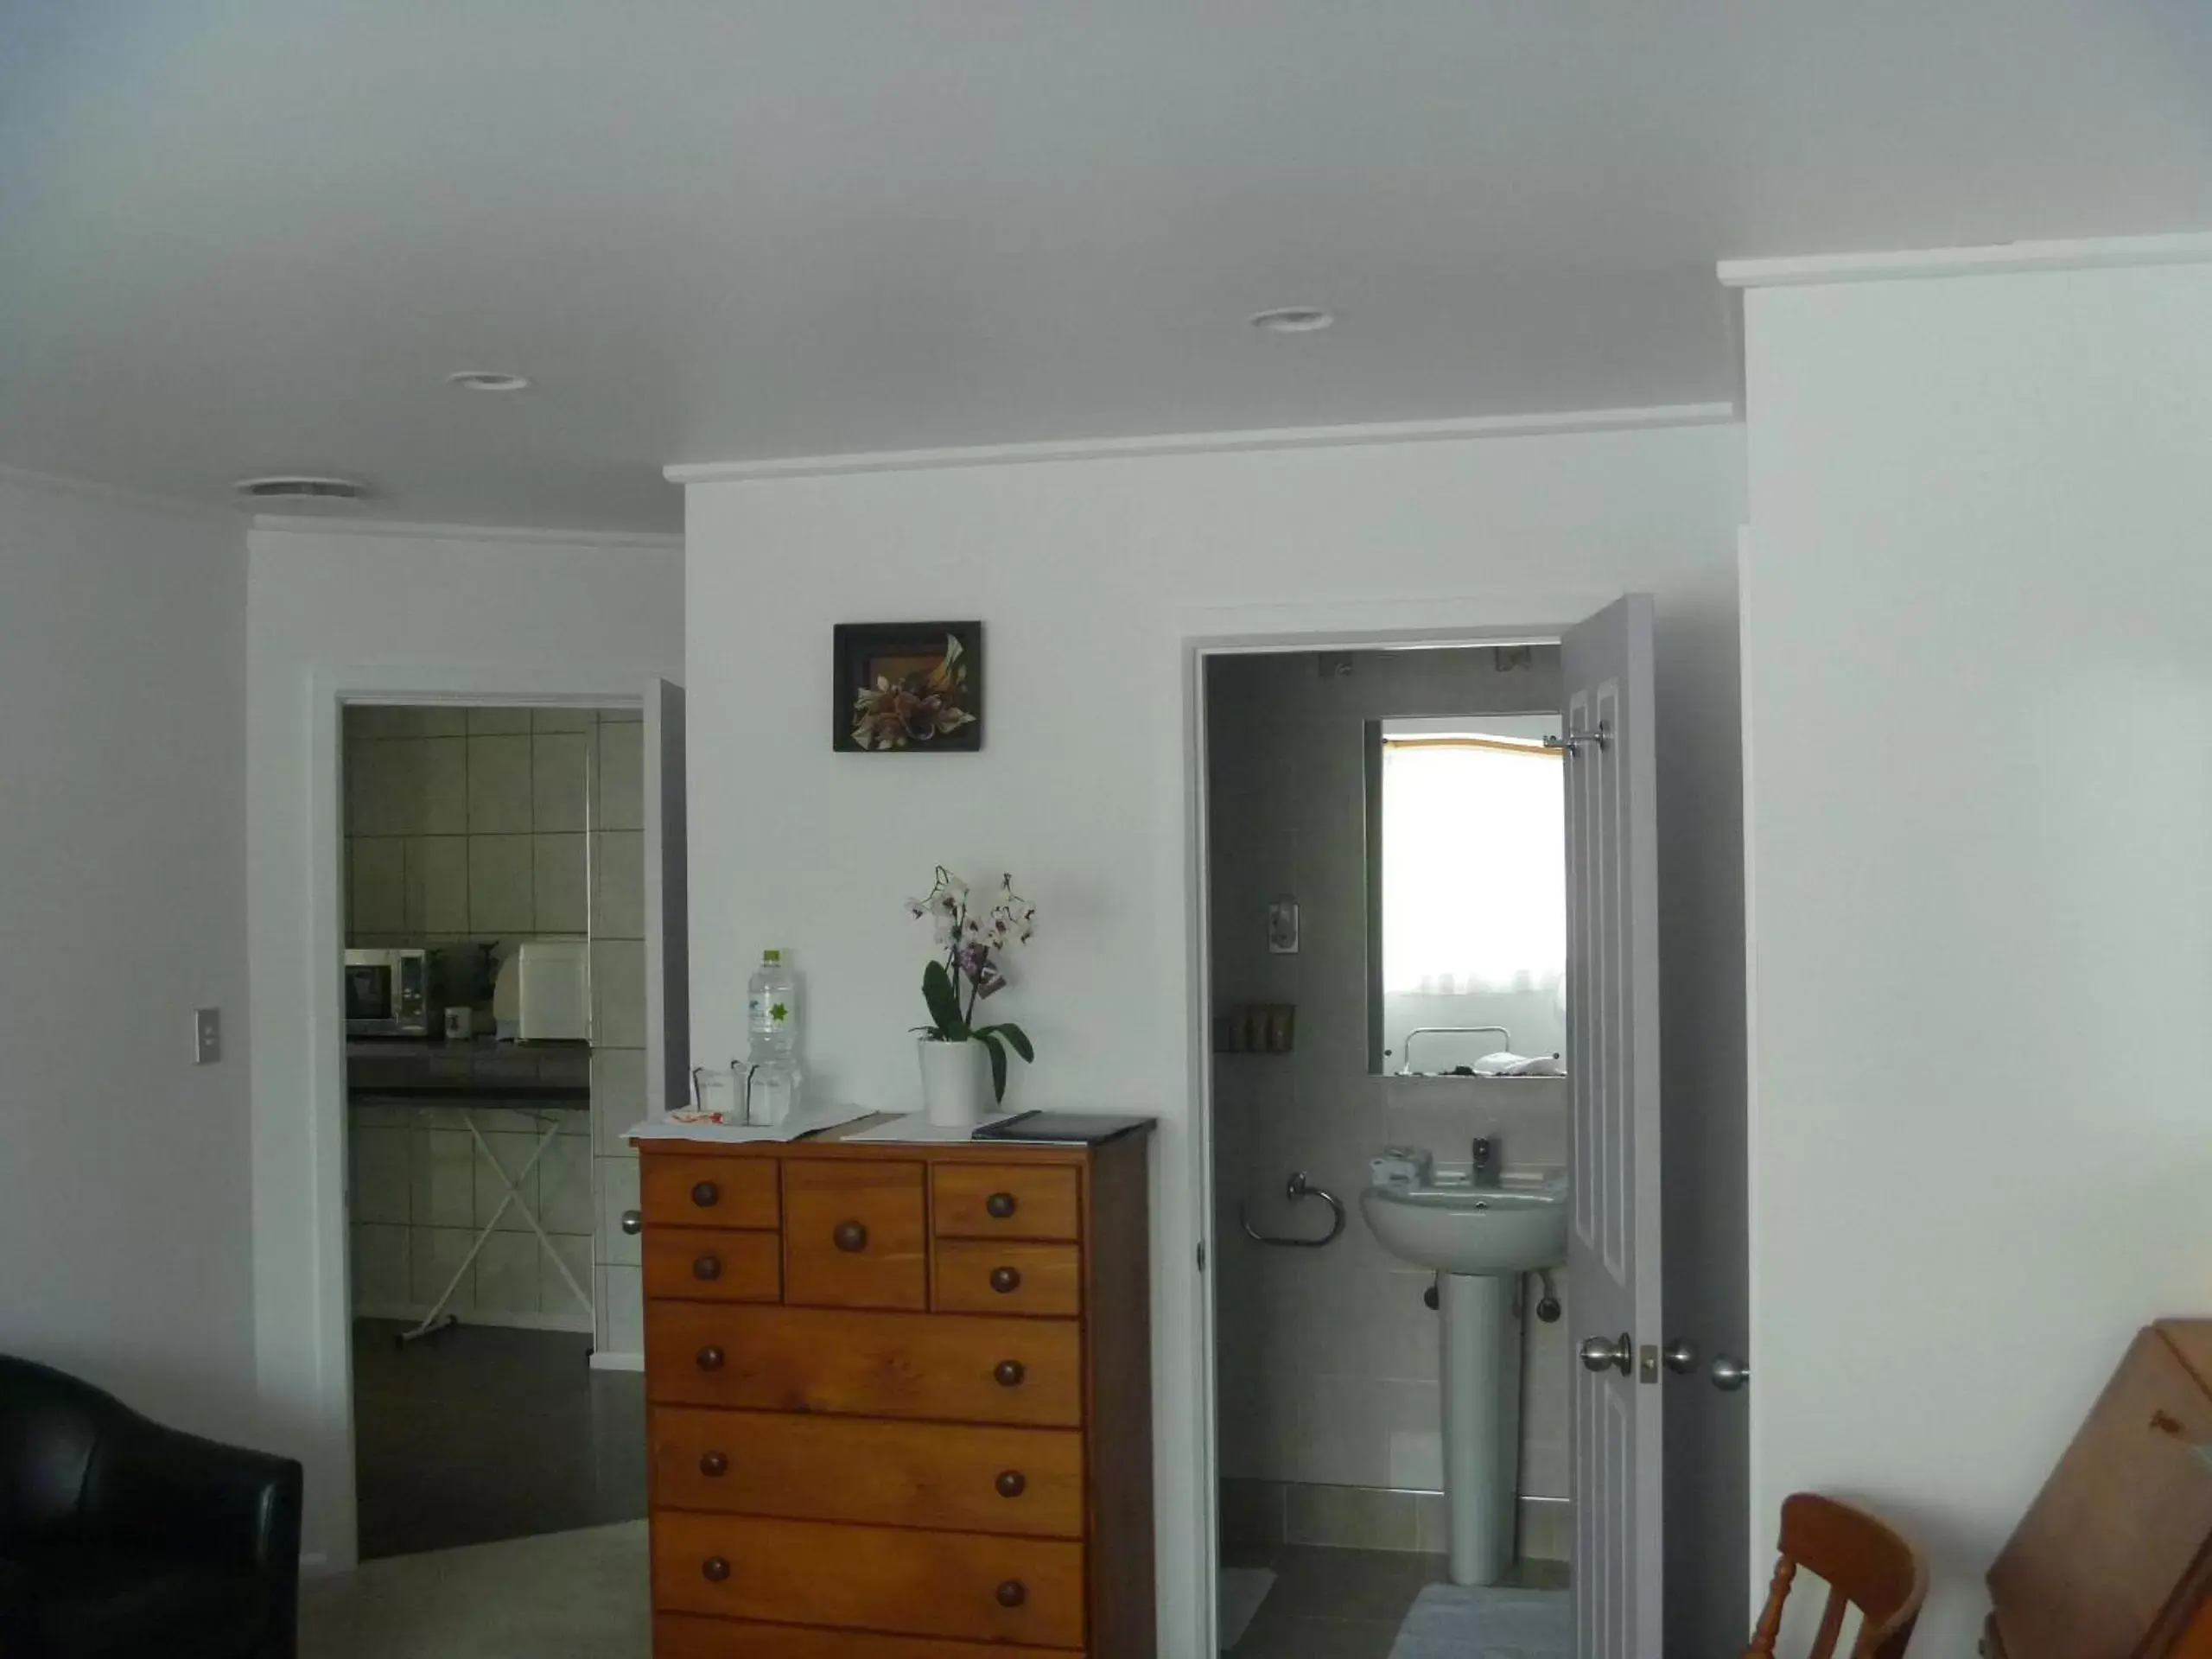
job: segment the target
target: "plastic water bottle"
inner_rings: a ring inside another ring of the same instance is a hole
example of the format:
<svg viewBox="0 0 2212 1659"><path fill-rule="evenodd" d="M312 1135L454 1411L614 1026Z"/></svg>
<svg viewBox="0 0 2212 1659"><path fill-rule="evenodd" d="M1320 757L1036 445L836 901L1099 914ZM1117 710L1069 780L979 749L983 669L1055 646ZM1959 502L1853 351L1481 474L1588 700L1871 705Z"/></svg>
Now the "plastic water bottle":
<svg viewBox="0 0 2212 1659"><path fill-rule="evenodd" d="M798 1005L795 982L778 949L768 949L748 983L749 1052L745 1086L746 1121L752 1124L771 1126L783 1122L798 1109L801 1077L798 1058Z"/></svg>

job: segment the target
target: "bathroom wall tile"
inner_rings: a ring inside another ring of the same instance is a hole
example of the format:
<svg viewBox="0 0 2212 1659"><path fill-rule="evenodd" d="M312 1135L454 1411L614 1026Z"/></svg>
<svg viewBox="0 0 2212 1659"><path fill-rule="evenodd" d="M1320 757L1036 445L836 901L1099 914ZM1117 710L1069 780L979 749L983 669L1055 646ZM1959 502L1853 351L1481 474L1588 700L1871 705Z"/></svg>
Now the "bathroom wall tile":
<svg viewBox="0 0 2212 1659"><path fill-rule="evenodd" d="M417 735L411 709L390 705L348 704L342 709L341 728L344 740L349 743L363 740Z"/></svg>
<svg viewBox="0 0 2212 1659"><path fill-rule="evenodd" d="M533 867L533 925L538 932L584 934L589 921L586 835L565 834L532 834Z"/></svg>
<svg viewBox="0 0 2212 1659"><path fill-rule="evenodd" d="M591 738L584 733L535 735L531 741L532 805L531 828L537 832L582 832L587 829L588 759Z"/></svg>
<svg viewBox="0 0 2212 1659"><path fill-rule="evenodd" d="M640 1049L623 1050L599 1047L592 1053L592 1116L595 1149L600 1155L634 1160L636 1151L623 1137L630 1128L646 1117L644 1052Z"/></svg>
<svg viewBox="0 0 2212 1659"><path fill-rule="evenodd" d="M537 708L531 710L531 730L535 734L556 733L590 733L595 728L596 713L590 709L562 709Z"/></svg>
<svg viewBox="0 0 2212 1659"><path fill-rule="evenodd" d="M411 837L407 842L407 925L410 931L426 934L464 934L469 926L468 849L465 836Z"/></svg>
<svg viewBox="0 0 2212 1659"><path fill-rule="evenodd" d="M641 1259L640 1237L624 1231L620 1224L624 1212L641 1209L639 1161L633 1156L626 1158L601 1157L594 1158L599 1222L595 1234L595 1250L601 1262L636 1266Z"/></svg>
<svg viewBox="0 0 2212 1659"><path fill-rule="evenodd" d="M1572 1561L1574 1531L1573 1506L1565 1503L1523 1503L1521 1507L1520 1553L1524 1559L1560 1561Z"/></svg>
<svg viewBox="0 0 2212 1659"><path fill-rule="evenodd" d="M357 1222L352 1230L352 1305L389 1313L413 1306L409 1261L410 1229L404 1226Z"/></svg>
<svg viewBox="0 0 2212 1659"><path fill-rule="evenodd" d="M470 931L485 934L528 932L534 930L534 868L532 838L526 834L468 836Z"/></svg>
<svg viewBox="0 0 2212 1659"><path fill-rule="evenodd" d="M458 736L428 739L414 746L418 758L420 785L415 816L408 827L414 833L427 835L457 835L467 832L467 741Z"/></svg>
<svg viewBox="0 0 2212 1659"><path fill-rule="evenodd" d="M541 1311L546 1314L572 1316L581 1321L583 1328L594 1329L595 1277L588 1238L556 1234L539 1248L539 1293ZM568 1277L564 1279L561 1268L566 1267ZM574 1279L575 1289L568 1281Z"/></svg>
<svg viewBox="0 0 2212 1659"><path fill-rule="evenodd" d="M1389 1485L1389 1434L1382 1414L1371 1404L1378 1385L1374 1380L1357 1376L1302 1376L1297 1379L1298 1426L1294 1468L1296 1480L1313 1484L1352 1485Z"/></svg>
<svg viewBox="0 0 2212 1659"><path fill-rule="evenodd" d="M644 950L642 942L601 941L593 944L594 1040L595 1046L643 1049L645 1042Z"/></svg>
<svg viewBox="0 0 2212 1659"><path fill-rule="evenodd" d="M378 740L347 743L345 753L346 830L350 835L394 836L415 832L420 814L421 785L418 744L391 740Z"/></svg>
<svg viewBox="0 0 2212 1659"><path fill-rule="evenodd" d="M643 830L643 726L639 724L602 721L598 730L599 758L596 782L598 795L595 825L605 830Z"/></svg>
<svg viewBox="0 0 2212 1659"><path fill-rule="evenodd" d="M1269 1548L1284 1542L1285 1484L1280 1482L1252 1479L1224 1479L1219 1483L1219 1529L1221 1543L1230 1548Z"/></svg>
<svg viewBox="0 0 2212 1659"><path fill-rule="evenodd" d="M643 874L643 834L633 831L601 832L595 837L593 875L596 889L590 928L594 938L624 939L644 938L645 908Z"/></svg>
<svg viewBox="0 0 2212 1659"><path fill-rule="evenodd" d="M516 1186L523 1201L540 1211L540 1178L543 1159L536 1166L530 1163L537 1145L535 1135L494 1132L482 1137L492 1155L489 1162L480 1154L473 1164L473 1220L479 1229L491 1224L507 1191L499 1171ZM512 1203L499 1216L497 1225L501 1231L528 1231L528 1224Z"/></svg>
<svg viewBox="0 0 2212 1659"><path fill-rule="evenodd" d="M350 936L398 934L407 930L404 840L395 836L356 836L348 840L348 928Z"/></svg>
<svg viewBox="0 0 2212 1659"><path fill-rule="evenodd" d="M1415 1518L1415 1548L1422 1554L1434 1554L1449 1553L1449 1507L1447 1499L1442 1492L1421 1491L1413 1494Z"/></svg>
<svg viewBox="0 0 2212 1659"><path fill-rule="evenodd" d="M1387 1437L1386 1463L1382 1484L1401 1489L1441 1490L1443 1484L1440 1385L1432 1382L1387 1380L1375 1386Z"/></svg>
<svg viewBox="0 0 2212 1659"><path fill-rule="evenodd" d="M1217 1378L1219 1473L1224 1478L1271 1478L1273 1471L1294 1465L1301 1444L1297 1379L1290 1376L1230 1371L1225 1367Z"/></svg>
<svg viewBox="0 0 2212 1659"><path fill-rule="evenodd" d="M473 736L467 740L467 830L472 835L525 833L532 830L532 740L526 736Z"/></svg>
<svg viewBox="0 0 2212 1659"><path fill-rule="evenodd" d="M605 1264L595 1268L599 1348L611 1354L638 1354L643 1352L643 1306L640 1268Z"/></svg>
<svg viewBox="0 0 2212 1659"><path fill-rule="evenodd" d="M540 1223L548 1232L589 1236L597 1222L592 1197L593 1155L589 1141L581 1136L556 1136L541 1155L537 1169Z"/></svg>
<svg viewBox="0 0 2212 1659"><path fill-rule="evenodd" d="M1285 1488L1285 1537L1287 1542L1351 1548L1410 1552L1416 1548L1417 1537L1414 1501L1411 1493L1373 1488L1293 1484Z"/></svg>
<svg viewBox="0 0 2212 1659"><path fill-rule="evenodd" d="M525 734L531 730L533 711L527 707L484 707L467 709L467 732L473 735Z"/></svg>
<svg viewBox="0 0 2212 1659"><path fill-rule="evenodd" d="M475 1306L479 1314L536 1313L542 1309L537 1241L533 1234L497 1233L486 1241L474 1265Z"/></svg>
<svg viewBox="0 0 2212 1659"><path fill-rule="evenodd" d="M410 1262L414 1306L428 1310L467 1257L476 1234L469 1229L416 1226L410 1231ZM446 1311L467 1315L475 1312L473 1265L461 1279L446 1305Z"/></svg>
<svg viewBox="0 0 2212 1659"><path fill-rule="evenodd" d="M415 1227L467 1228L474 1223L474 1149L468 1134L446 1129L417 1129L410 1137L410 1222Z"/></svg>
<svg viewBox="0 0 2212 1659"><path fill-rule="evenodd" d="M372 1126L356 1121L350 1125L348 1175L352 1219L358 1224L390 1224L404 1227L410 1221L410 1130L403 1127Z"/></svg>
<svg viewBox="0 0 2212 1659"><path fill-rule="evenodd" d="M351 1106L348 1112L349 1126L353 1128L410 1128L417 1127L416 1109L407 1105L365 1103Z"/></svg>
<svg viewBox="0 0 2212 1659"><path fill-rule="evenodd" d="M596 711L601 723L638 723L643 721L642 708L633 705L604 707Z"/></svg>
<svg viewBox="0 0 2212 1659"><path fill-rule="evenodd" d="M410 710L416 734L427 737L458 737L466 735L467 710L462 707L419 706Z"/></svg>

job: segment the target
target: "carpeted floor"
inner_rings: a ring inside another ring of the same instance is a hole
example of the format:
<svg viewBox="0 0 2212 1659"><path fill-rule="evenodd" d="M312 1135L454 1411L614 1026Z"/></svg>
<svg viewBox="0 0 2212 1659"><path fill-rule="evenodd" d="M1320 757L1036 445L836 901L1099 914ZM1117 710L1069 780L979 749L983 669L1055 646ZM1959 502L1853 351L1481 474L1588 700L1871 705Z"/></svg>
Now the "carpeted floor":
<svg viewBox="0 0 2212 1659"><path fill-rule="evenodd" d="M647 1525L641 1521L369 1561L351 1575L314 1580L302 1586L300 1659L650 1659Z"/></svg>
<svg viewBox="0 0 2212 1659"><path fill-rule="evenodd" d="M1573 1659L1572 1599L1565 1592L1433 1584L1423 1588L1405 1617L1389 1659Z"/></svg>

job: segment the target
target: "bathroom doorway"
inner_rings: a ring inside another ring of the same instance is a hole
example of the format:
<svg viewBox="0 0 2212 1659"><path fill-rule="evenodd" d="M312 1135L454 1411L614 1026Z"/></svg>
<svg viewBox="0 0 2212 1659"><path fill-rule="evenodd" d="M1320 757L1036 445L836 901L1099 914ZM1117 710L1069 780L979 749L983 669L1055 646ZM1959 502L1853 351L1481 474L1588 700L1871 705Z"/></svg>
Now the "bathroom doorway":
<svg viewBox="0 0 2212 1659"><path fill-rule="evenodd" d="M1200 657L1208 961L1220 1647L1239 1659L1324 1652L1381 1658L1506 1649L1571 1652L1570 1356L1565 1198L1572 1106L1567 1074L1566 835L1560 648L1554 639L1450 646L1227 652ZM1526 1206L1544 1236L1509 1249L1497 1272L1446 1277L1361 1196L1372 1185L1408 1205Z"/></svg>

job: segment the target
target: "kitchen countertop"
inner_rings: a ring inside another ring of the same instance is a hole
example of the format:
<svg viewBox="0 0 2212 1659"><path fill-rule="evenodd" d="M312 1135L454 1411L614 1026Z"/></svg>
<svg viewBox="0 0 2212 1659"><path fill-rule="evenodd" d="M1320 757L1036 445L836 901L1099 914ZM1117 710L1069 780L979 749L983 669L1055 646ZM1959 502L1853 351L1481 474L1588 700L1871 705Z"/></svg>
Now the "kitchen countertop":
<svg viewBox="0 0 2212 1659"><path fill-rule="evenodd" d="M486 1037L451 1042L404 1039L350 1039L346 1048L348 1101L513 1103L526 1103L547 1107L589 1105L591 1049L584 1044L516 1045Z"/></svg>

